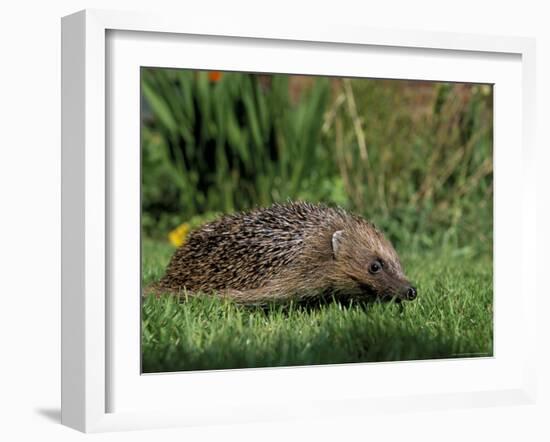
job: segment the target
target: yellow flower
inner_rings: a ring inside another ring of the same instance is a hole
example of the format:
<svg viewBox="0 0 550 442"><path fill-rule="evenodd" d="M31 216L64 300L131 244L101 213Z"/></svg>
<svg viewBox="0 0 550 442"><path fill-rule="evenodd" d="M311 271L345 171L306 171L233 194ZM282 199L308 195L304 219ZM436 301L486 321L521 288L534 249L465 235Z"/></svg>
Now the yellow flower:
<svg viewBox="0 0 550 442"><path fill-rule="evenodd" d="M170 243L176 247L180 246L184 243L189 232L190 228L189 224L183 223L168 233L168 238Z"/></svg>

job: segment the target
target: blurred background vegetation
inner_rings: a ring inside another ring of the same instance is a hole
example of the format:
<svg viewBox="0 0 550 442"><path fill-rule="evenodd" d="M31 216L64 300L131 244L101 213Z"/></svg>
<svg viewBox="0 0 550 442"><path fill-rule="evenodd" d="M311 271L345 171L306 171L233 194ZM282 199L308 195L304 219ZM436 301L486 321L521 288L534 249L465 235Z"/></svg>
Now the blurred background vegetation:
<svg viewBox="0 0 550 442"><path fill-rule="evenodd" d="M170 232L185 232L220 214L292 199L339 205L368 217L384 230L396 246L420 251L443 246L461 253L490 255L492 250L492 215L493 193L492 130L493 94L491 85L395 80L331 78L288 75L272 75L151 68L142 68L142 229L145 237L165 240Z"/></svg>

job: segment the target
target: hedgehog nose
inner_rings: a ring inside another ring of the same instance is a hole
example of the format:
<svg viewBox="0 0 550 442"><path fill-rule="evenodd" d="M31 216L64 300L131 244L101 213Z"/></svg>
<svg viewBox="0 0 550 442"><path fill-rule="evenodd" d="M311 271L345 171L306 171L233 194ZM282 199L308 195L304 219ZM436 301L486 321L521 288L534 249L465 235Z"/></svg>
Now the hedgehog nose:
<svg viewBox="0 0 550 442"><path fill-rule="evenodd" d="M406 293L406 295L407 299L412 301L413 300L416 298L417 294L417 292L415 288L413 287L409 287Z"/></svg>

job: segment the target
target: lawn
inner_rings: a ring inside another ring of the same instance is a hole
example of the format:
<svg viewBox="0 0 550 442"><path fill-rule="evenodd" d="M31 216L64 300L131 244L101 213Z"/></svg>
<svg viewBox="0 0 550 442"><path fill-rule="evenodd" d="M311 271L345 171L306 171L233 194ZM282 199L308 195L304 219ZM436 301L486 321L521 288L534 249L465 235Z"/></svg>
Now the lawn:
<svg viewBox="0 0 550 442"><path fill-rule="evenodd" d="M401 256L407 274L417 287L419 294L415 301L398 305L393 303L343 306L336 302L313 308L294 306L273 306L266 309L241 307L227 301L209 297L196 298L180 303L168 296L158 298L150 297L144 300L142 310L142 372L165 372L172 371L366 362L483 356L492 356L493 279L491 255L469 249L454 249L442 247L428 252L402 252ZM174 249L166 243L144 239L142 246L143 266L143 284L147 285L160 277Z"/></svg>

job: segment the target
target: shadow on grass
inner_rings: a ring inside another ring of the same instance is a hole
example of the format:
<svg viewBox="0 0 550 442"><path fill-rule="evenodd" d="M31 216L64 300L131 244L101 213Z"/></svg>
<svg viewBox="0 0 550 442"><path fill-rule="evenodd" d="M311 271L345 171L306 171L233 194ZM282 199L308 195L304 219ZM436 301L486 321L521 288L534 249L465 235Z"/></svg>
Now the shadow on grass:
<svg viewBox="0 0 550 442"><path fill-rule="evenodd" d="M312 314L318 312L327 307L334 306L341 310L344 309L348 310L354 308L359 309L366 313L375 306L387 306L392 305L396 307L400 313L404 313L407 302L403 302L399 299L395 298L386 298L368 297L356 298L339 296L338 298L330 295L309 299L295 300L290 302L282 303L270 303L262 305L239 306L249 312L262 312L267 315L273 312L280 313L284 315L288 315L296 311L301 311L305 313Z"/></svg>
<svg viewBox="0 0 550 442"><path fill-rule="evenodd" d="M347 348L337 341L325 342L323 348L313 343L308 355L300 356L298 352L287 349L288 345L284 345L277 348L268 348L256 351L254 355L233 351L226 349L224 358L211 358L207 356L218 351L216 343L199 355L192 349L164 349L158 348L154 355L145 353L142 360L144 373L155 373L185 371L204 371L242 369L275 368L288 368L305 366L340 365L360 363L378 363L452 359L472 357L492 357L492 353L477 352L455 353L456 347L450 342L443 340L412 336L404 337L397 337L390 332L385 336L381 335L377 336L377 341L383 341L382 345L364 342L364 345L357 345L353 348ZM169 358L159 357L159 353L165 353ZM362 341L362 336L357 336L357 341Z"/></svg>
<svg viewBox="0 0 550 442"><path fill-rule="evenodd" d="M278 305L274 315L290 325L279 328L271 322L271 312L262 308L258 312L266 321L266 330L258 336L254 329L241 329L239 334L236 328L224 335L215 333L207 339L201 338L201 344L194 345L194 337L185 343L185 337L177 346L168 340L144 347L142 362L144 373L180 371L305 366L376 362L388 362L467 357L480 352L480 348L443 333L438 334L414 328L407 320L402 308L394 322L379 322L370 320L368 310L378 303L349 308L338 306L347 317L343 322L338 319L335 309L325 317L319 317L315 314L321 307L312 305L282 308ZM306 322L314 325L312 329L302 328L295 320L297 314Z"/></svg>

